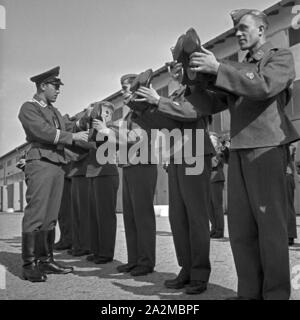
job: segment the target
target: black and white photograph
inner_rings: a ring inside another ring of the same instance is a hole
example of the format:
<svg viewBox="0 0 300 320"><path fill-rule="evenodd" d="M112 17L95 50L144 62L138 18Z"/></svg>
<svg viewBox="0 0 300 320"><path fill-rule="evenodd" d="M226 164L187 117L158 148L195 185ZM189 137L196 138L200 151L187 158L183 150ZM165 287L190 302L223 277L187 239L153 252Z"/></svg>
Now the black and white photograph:
<svg viewBox="0 0 300 320"><path fill-rule="evenodd" d="M103 317L128 318L165 315L200 316L202 302L210 300L300 300L300 0L85 0L0 0L0 300L83 300L97 302L97 315Z"/></svg>

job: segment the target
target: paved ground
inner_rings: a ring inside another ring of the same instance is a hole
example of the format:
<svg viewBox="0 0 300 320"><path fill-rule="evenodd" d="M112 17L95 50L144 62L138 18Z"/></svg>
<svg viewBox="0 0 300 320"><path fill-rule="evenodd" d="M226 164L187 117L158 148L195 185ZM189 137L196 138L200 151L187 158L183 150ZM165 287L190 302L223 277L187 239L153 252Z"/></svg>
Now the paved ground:
<svg viewBox="0 0 300 320"><path fill-rule="evenodd" d="M75 258L62 253L56 253L57 260L68 263L75 267L75 273L63 276L57 275L50 275L47 282L34 284L20 279L21 269L21 261L20 252L21 248L20 237L22 214L18 213L8 214L0 213L0 264L6 267L6 290L0 290L0 300L7 299L105 299L119 300L140 299L182 300L191 299L223 299L236 294L236 276L227 231L223 240L211 240L211 255L212 271L209 288L205 294L194 296L185 295L183 290L172 290L164 288L163 281L173 277L178 271L168 219L164 217L157 217L157 262L156 271L151 275L133 278L125 274L117 274L115 267L126 260L126 251L124 227L121 214L118 215L118 227L115 259L112 263L100 266L86 261L85 257ZM300 240L295 246L290 248L291 269L298 264L300 269ZM292 299L300 300L300 289L293 289ZM298 217L298 233L300 236L300 217ZM300 284L300 278L296 282Z"/></svg>

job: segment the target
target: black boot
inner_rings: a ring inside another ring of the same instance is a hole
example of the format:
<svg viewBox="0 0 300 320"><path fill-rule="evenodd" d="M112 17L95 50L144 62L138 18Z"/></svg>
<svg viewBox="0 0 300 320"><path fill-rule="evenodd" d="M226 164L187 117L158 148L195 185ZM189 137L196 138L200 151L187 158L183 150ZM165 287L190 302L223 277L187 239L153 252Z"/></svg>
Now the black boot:
<svg viewBox="0 0 300 320"><path fill-rule="evenodd" d="M23 263L22 274L24 279L33 282L45 282L47 278L48 277L39 270L35 256L35 245L37 238L38 232L24 232L26 233L22 233L22 255Z"/></svg>
<svg viewBox="0 0 300 320"><path fill-rule="evenodd" d="M63 266L54 261L53 253L55 237L55 229L51 229L53 230L42 231L40 232L41 236L41 241L37 242L42 246L40 246L38 251L39 269L43 272L47 274L65 274L73 272L73 267Z"/></svg>

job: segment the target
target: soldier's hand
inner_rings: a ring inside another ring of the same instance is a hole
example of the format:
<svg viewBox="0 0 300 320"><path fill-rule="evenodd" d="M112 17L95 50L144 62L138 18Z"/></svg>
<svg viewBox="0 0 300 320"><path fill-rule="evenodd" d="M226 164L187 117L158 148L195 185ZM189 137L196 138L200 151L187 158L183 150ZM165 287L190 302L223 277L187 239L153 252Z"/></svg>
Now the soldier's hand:
<svg viewBox="0 0 300 320"><path fill-rule="evenodd" d="M144 102L145 101L146 101L151 104L158 105L160 97L156 90L151 87L150 88L144 87L140 87L136 92L137 95L142 97ZM137 98L136 101L139 101ZM142 100L141 98L140 100Z"/></svg>
<svg viewBox="0 0 300 320"><path fill-rule="evenodd" d="M73 141L82 141L86 142L88 141L88 137L89 133L88 131L79 131L81 132L73 133L72 135Z"/></svg>
<svg viewBox="0 0 300 320"><path fill-rule="evenodd" d="M96 129L98 132L106 128L107 128L105 121L102 121L97 119L93 119L92 124L92 128Z"/></svg>
<svg viewBox="0 0 300 320"><path fill-rule="evenodd" d="M190 57L190 61L189 65L191 71L204 73L213 74L217 74L220 64L217 60L214 54L210 51L202 47L202 52L194 52Z"/></svg>

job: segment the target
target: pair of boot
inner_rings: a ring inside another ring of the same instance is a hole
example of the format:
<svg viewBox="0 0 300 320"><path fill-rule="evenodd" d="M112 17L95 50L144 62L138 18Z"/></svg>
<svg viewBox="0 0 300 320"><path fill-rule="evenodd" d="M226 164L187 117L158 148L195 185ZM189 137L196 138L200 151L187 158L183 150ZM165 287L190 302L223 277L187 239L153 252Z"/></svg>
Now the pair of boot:
<svg viewBox="0 0 300 320"><path fill-rule="evenodd" d="M65 274L69 273L73 271L73 267L65 267L61 265L54 261L53 253L55 237L55 229L50 230L22 233L22 244L23 274L23 278L32 282L44 282L47 278L46 274Z"/></svg>

